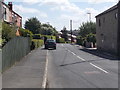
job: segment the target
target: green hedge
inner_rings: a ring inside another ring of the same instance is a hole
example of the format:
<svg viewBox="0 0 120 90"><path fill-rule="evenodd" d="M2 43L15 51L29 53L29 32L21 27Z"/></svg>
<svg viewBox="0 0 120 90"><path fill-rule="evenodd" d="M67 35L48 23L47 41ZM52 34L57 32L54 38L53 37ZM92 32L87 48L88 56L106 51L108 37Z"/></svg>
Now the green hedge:
<svg viewBox="0 0 120 90"><path fill-rule="evenodd" d="M33 34L33 39L42 39L42 38L41 34Z"/></svg>
<svg viewBox="0 0 120 90"><path fill-rule="evenodd" d="M36 48L43 46L44 42L43 40L39 39L34 39L32 40L33 44L31 44L35 46L34 47L33 49Z"/></svg>
<svg viewBox="0 0 120 90"><path fill-rule="evenodd" d="M65 43L65 39L63 38L59 38L58 43Z"/></svg>
<svg viewBox="0 0 120 90"><path fill-rule="evenodd" d="M41 35L41 37L47 37L47 39L52 39L56 40L56 36L46 35Z"/></svg>

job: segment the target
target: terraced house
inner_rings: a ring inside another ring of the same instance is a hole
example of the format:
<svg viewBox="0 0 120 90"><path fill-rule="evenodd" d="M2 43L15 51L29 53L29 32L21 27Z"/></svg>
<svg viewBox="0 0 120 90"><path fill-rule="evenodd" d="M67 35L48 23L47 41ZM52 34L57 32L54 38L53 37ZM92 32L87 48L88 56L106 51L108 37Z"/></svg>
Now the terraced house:
<svg viewBox="0 0 120 90"><path fill-rule="evenodd" d="M16 30L20 27L22 27L22 17L14 11L13 10L13 6L12 2L10 2L7 4L3 3L5 2L3 1L0 2L1 4L0 3L1 7L1 10L0 8L1 14L0 12L1 18L2 21L8 23L6 24L15 25L16 26Z"/></svg>
<svg viewBox="0 0 120 90"><path fill-rule="evenodd" d="M118 4L114 6L100 14L96 16L97 30L96 28L97 32L96 30L97 36L97 46L98 50L106 51L107 52L120 56L120 1Z"/></svg>

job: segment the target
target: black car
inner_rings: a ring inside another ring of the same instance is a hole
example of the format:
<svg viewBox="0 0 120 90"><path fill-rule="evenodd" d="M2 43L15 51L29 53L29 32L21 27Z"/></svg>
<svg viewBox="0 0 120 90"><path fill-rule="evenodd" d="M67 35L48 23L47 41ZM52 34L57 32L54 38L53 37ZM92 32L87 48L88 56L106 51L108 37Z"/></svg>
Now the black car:
<svg viewBox="0 0 120 90"><path fill-rule="evenodd" d="M51 48L56 49L56 44L55 40L51 39L47 39L45 43L45 49L47 49Z"/></svg>

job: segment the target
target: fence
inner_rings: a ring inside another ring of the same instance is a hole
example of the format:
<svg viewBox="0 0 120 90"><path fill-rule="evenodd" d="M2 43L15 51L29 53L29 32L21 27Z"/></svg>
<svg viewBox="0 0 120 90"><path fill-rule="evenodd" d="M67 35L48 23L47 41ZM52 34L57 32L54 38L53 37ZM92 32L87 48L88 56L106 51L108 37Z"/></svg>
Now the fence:
<svg viewBox="0 0 120 90"><path fill-rule="evenodd" d="M22 58L30 52L30 39L26 37L16 37L14 38L5 45L2 49L2 73L4 71L13 65L17 62L19 62L21 58Z"/></svg>

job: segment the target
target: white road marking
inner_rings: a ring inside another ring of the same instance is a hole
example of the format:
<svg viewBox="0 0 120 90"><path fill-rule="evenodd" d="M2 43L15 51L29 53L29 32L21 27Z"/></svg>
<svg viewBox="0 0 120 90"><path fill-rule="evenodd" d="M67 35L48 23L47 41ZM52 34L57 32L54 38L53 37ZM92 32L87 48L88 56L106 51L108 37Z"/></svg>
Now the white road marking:
<svg viewBox="0 0 120 90"><path fill-rule="evenodd" d="M80 57L80 56L76 56L83 61L87 61L86 60Z"/></svg>
<svg viewBox="0 0 120 90"><path fill-rule="evenodd" d="M67 49L69 52L76 56L78 56L76 57L83 61L87 61L86 60L77 55L73 52Z"/></svg>
<svg viewBox="0 0 120 90"><path fill-rule="evenodd" d="M89 64L100 70L104 72L105 73L109 73L107 71L97 66L92 63ZM77 55L73 52L66 48L69 52L76 56L78 56L76 57L83 61L87 61L86 60Z"/></svg>
<svg viewBox="0 0 120 90"><path fill-rule="evenodd" d="M75 53L71 52L73 55L77 55Z"/></svg>
<svg viewBox="0 0 120 90"><path fill-rule="evenodd" d="M43 89L46 88L47 78L48 64L48 51L47 49L46 61L45 72L44 73L42 86Z"/></svg>
<svg viewBox="0 0 120 90"><path fill-rule="evenodd" d="M107 71L97 66L92 63L89 64L91 65L102 71L106 73L109 73Z"/></svg>

